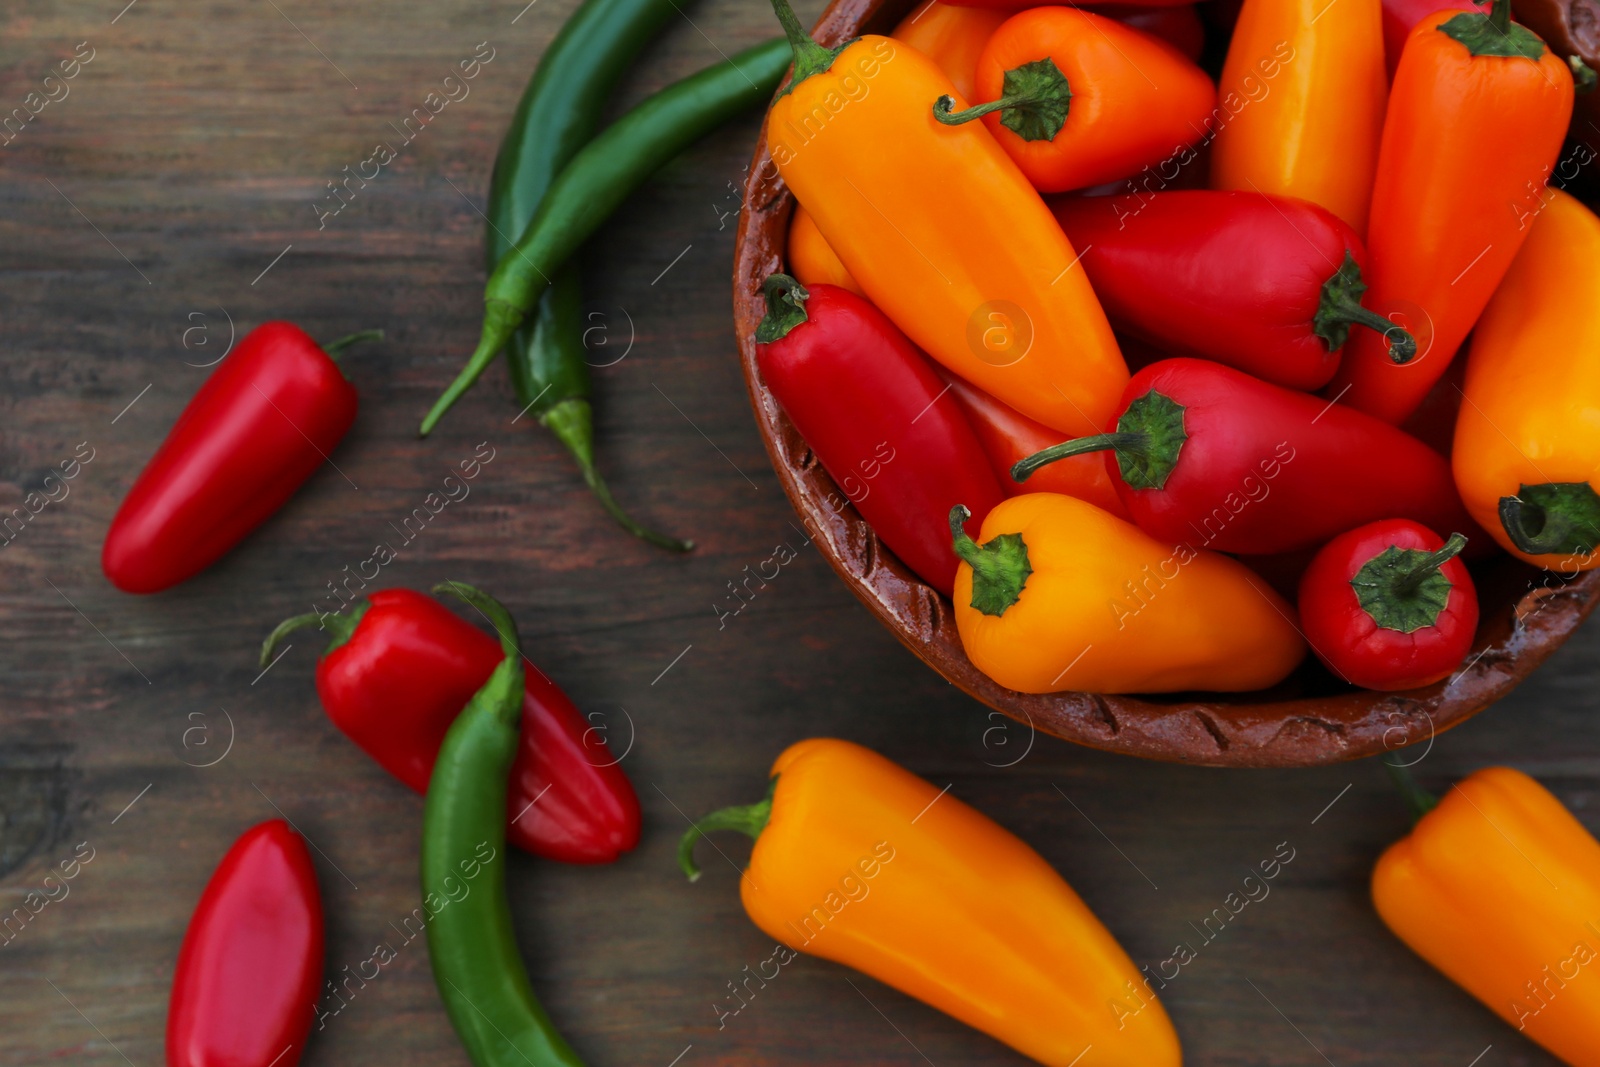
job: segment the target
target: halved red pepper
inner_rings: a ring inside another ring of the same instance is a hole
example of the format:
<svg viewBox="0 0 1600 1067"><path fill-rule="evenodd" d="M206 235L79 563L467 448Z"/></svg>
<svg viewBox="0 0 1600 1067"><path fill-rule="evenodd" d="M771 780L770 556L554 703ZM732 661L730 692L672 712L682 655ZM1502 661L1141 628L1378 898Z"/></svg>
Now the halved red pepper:
<svg viewBox="0 0 1600 1067"><path fill-rule="evenodd" d="M949 597L958 565L945 518L955 504L967 504L978 523L1005 494L960 406L942 396L948 388L914 344L870 302L831 284L805 287L787 275L773 274L765 283L768 312L756 331L758 365L765 384L823 466L886 546L919 577Z"/></svg>
<svg viewBox="0 0 1600 1067"><path fill-rule="evenodd" d="M1053 197L1051 207L1074 247L1082 252L1082 264L1112 324L1177 355L1191 355L1229 364L1270 382L1301 390L1316 390L1332 379L1353 324L1391 334L1396 348L1416 348L1402 329L1361 305L1366 250L1355 230L1332 213L1307 201L1242 191L1170 191L1142 197Z"/></svg>
<svg viewBox="0 0 1600 1067"><path fill-rule="evenodd" d="M175 585L206 569L287 502L294 493L329 457L356 419L357 395L334 361L344 348L359 341L381 338L381 331L365 331L321 347L291 322L267 322L247 334L195 394L116 512L102 548L102 570L117 588L130 593L154 593Z"/></svg>
<svg viewBox="0 0 1600 1067"><path fill-rule="evenodd" d="M1057 458L1103 450L1120 495L1139 527L1162 541L1243 554L1272 554L1317 546L1346 531L1381 518L1412 518L1433 529L1461 530L1488 543L1459 500L1448 460L1403 431L1342 405L1273 385L1221 364L1180 357L1151 365L1130 379L1113 431L1051 447L1012 469L1019 480Z"/></svg>
<svg viewBox="0 0 1600 1067"><path fill-rule="evenodd" d="M170 999L166 1036L166 1067L233 1067L244 1064L278 1067L296 1067L308 1037L324 968L324 935L321 902L310 854L302 838L282 819L263 822L242 834L222 859L205 888L188 925L177 962Z"/></svg>
<svg viewBox="0 0 1600 1067"><path fill-rule="evenodd" d="M425 793L443 737L459 713L504 657L497 640L461 619L431 597L405 588L376 591L345 614L322 613L295 617L280 625L263 645L262 662L269 662L279 641L298 628L319 624L333 635L317 666L316 683L321 703L334 724L394 776L418 793ZM585 721L566 694L537 668L527 663L520 748L512 768L507 801L508 839L512 845L549 859L582 864L610 863L638 844L641 817L637 795L606 744L602 730Z"/></svg>

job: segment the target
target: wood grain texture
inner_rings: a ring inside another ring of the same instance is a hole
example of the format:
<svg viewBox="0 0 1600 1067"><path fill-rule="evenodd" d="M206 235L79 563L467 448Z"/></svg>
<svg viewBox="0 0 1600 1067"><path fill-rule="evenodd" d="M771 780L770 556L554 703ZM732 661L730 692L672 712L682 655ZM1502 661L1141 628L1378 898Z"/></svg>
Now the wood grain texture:
<svg viewBox="0 0 1600 1067"><path fill-rule="evenodd" d="M595 241L585 260L593 308L626 358L599 372L601 459L620 498L651 523L701 542L687 560L642 547L610 526L554 443L516 415L503 374L495 370L425 444L413 428L476 337L481 199L499 129L570 1L474 4L135 2L68 2L17 7L0 30L0 102L15 107L83 40L96 56L0 156L0 277L7 342L0 354L0 514L14 507L83 440L96 450L64 500L45 507L0 553L0 897L13 907L83 840L96 854L59 899L0 948L0 1065L160 1065L167 991L186 918L214 864L243 828L283 811L315 842L328 917L330 978L392 941L399 955L314 1036L307 1065L464 1065L434 990L423 945L392 930L416 904L419 802L335 732L316 704L309 639L258 678L255 646L278 619L307 609L483 440L497 450L469 499L442 512L379 579L420 588L450 576L490 587L515 610L533 658L614 731L646 810L643 846L611 869L575 869L518 857L510 890L537 992L592 1064L1000 1064L1021 1062L996 1044L877 984L818 961L799 960L718 1030L718 998L772 951L738 906L735 870L747 846L722 838L699 885L684 884L671 859L685 816L759 795L768 763L790 741L824 733L874 746L1021 833L1066 875L1142 964L1162 961L1279 841L1298 850L1268 899L1247 909L1172 982L1164 998L1195 1065L1407 1064L1496 1065L1552 1062L1388 938L1365 900L1371 862L1407 823L1375 764L1232 773L1127 760L1036 736L960 693L903 650L804 543L749 412L731 324L732 216L758 119L735 123L662 172ZM392 340L346 357L364 408L345 445L283 512L212 571L157 598L118 595L98 573L99 544L114 507L206 371L228 338L226 313L241 331L269 317L294 318L319 338L382 325ZM1436 742L1416 769L1435 788L1486 762L1510 762L1536 775L1596 828L1595 634L1588 628L1502 704ZM773 33L766 10L752 0L703 0L641 60L626 101ZM482 40L497 50L465 101L453 105L320 232L312 204ZM800 555L732 618L729 588L782 542Z"/></svg>

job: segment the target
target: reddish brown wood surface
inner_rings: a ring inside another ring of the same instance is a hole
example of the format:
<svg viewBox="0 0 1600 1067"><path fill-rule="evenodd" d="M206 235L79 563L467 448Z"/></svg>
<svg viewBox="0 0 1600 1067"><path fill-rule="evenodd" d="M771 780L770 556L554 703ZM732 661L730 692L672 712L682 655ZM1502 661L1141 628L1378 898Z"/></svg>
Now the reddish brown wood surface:
<svg viewBox="0 0 1600 1067"><path fill-rule="evenodd" d="M519 934L538 993L591 1064L1018 1064L990 1041L873 982L817 960L796 961L735 1016L729 986L772 953L736 900L740 841L720 839L699 885L685 884L671 858L685 816L759 795L767 765L786 743L816 734L848 737L884 752L1020 833L1060 869L1141 964L1163 961L1280 841L1298 850L1268 899L1241 912L1164 995L1192 1065L1467 1064L1492 1044L1479 1067L1552 1062L1390 939L1365 900L1369 868L1407 821L1375 764L1245 772L1154 764L1064 744L989 712L906 652L808 546L765 453L740 372L728 283L742 177L758 130L755 116L729 127L665 170L595 239L585 259L591 303L609 343L597 372L602 460L618 493L643 519L701 542L685 560L633 543L605 520L554 443L517 414L498 368L427 443L413 429L477 334L482 197L495 144L528 72L573 2L421 5L123 1L13 7L0 36L0 102L15 108L85 39L95 57L1 154L0 513L8 513L84 440L95 459L0 552L0 897L11 909L83 840L96 852L69 889L0 947L0 1066L160 1064L167 991L186 918L217 859L246 826L284 812L315 842L329 922L328 977L341 979L388 940L399 954L314 1035L307 1065L465 1064L437 998L421 940L406 944L392 926L416 906L420 800L380 771L326 722L311 685L315 643L304 639L262 677L254 650L271 625L325 597L482 440L497 450L468 500L444 509L379 579L416 588L457 577L499 592L518 615L532 656L608 727L646 809L643 846L613 868L575 869L518 857L510 881ZM346 357L364 408L346 444L288 507L214 570L151 599L118 595L98 573L99 543L117 501L227 342L229 315L239 331L270 317L294 318L319 338L382 325L392 340ZM1600 756L1593 716L1598 640L1588 627L1495 709L1406 755L1433 788L1485 762L1510 762L1542 778L1593 827ZM647 53L624 93L626 101L774 32L762 4L702 0ZM483 40L497 50L465 101L452 104L322 231L313 205ZM799 557L740 604L731 592L783 542Z"/></svg>

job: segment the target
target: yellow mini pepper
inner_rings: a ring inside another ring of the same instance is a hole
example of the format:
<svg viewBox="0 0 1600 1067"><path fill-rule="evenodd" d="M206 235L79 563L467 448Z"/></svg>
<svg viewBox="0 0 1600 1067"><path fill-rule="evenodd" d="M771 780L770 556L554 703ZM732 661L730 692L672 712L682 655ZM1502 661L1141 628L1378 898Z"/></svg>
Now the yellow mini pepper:
<svg viewBox="0 0 1600 1067"><path fill-rule="evenodd" d="M1302 661L1306 650L1294 621L1294 609L1243 564L1219 553L1157 541L1132 524L1074 497L1033 493L1004 501L984 518L979 545L960 529L968 509L956 507L950 518L959 565L953 595L958 630L967 655L980 670L1003 686L1028 694L1074 690L1101 693L1150 693L1188 690L1245 691L1276 685Z"/></svg>
<svg viewBox="0 0 1600 1067"><path fill-rule="evenodd" d="M791 949L843 963L925 1002L1050 1067L1179 1067L1182 1055L1172 1026L1145 977L1070 886L1029 846L966 804L869 749L840 740L812 739L789 746L773 764L768 798L758 804L721 810L701 820L682 838L678 859L691 880L699 876L691 852L707 831L740 830L756 840L749 864L740 881L741 902L757 927Z"/></svg>
<svg viewBox="0 0 1600 1067"><path fill-rule="evenodd" d="M1425 811L1410 835L1390 847L1379 860L1372 877L1373 899L1381 919L1414 951L1528 1037L1574 1067L1600 1067L1600 973L1600 933L1600 844L1545 788L1520 771L1501 767L1481 770L1462 780L1429 811L1430 798L1420 798L1419 809Z"/></svg>
<svg viewBox="0 0 1600 1067"><path fill-rule="evenodd" d="M1530 195L1530 203L1518 206L1531 231L1477 326L1470 349L1453 453L1456 484L1471 515L1508 551L1529 562L1573 575L1600 564L1600 499L1593 486L1600 477L1600 293L1600 218L1566 193L1546 188Z"/></svg>

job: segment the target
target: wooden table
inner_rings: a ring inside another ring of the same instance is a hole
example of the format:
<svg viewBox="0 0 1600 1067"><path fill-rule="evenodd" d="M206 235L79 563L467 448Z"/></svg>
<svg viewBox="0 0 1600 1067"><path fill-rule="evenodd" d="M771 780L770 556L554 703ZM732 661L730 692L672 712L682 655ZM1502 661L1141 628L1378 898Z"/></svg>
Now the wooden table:
<svg viewBox="0 0 1600 1067"><path fill-rule="evenodd" d="M392 924L416 906L419 802L337 733L319 709L311 679L317 644L307 633L263 676L254 651L276 620L307 610L483 441L495 455L468 499L443 511L378 579L422 588L448 576L492 588L517 612L531 655L609 728L645 805L645 842L614 868L576 869L517 857L510 876L519 932L539 995L593 1064L986 1064L1023 1062L1003 1047L874 982L813 959L795 964L733 1016L728 986L772 951L740 909L733 866L716 860L692 887L671 860L686 815L759 796L768 762L789 742L810 735L846 736L897 759L1023 835L1066 875L1140 963L1162 961L1181 940L1202 947L1163 995L1193 1065L1397 1064L1495 1067L1553 1062L1406 951L1376 920L1365 889L1374 857L1406 828L1406 813L1373 763L1284 772L1225 772L1134 762L1027 736L945 685L870 620L798 534L756 436L734 355L728 280L737 192L758 118L731 125L665 170L592 243L586 261L598 346L601 460L619 497L650 523L700 541L691 558L672 558L617 532L549 437L522 419L497 368L426 443L413 428L477 336L483 194L497 138L527 75L573 1L416 4L134 0L19 5L0 36L0 108L20 107L73 49L93 58L0 153L0 267L4 273L0 512L8 512L83 441L94 455L77 479L0 550L0 896L10 908L80 841L95 851L75 882L0 951L0 1064L160 1064L167 993L186 918L220 854L246 826L283 813L317 845L334 979L391 941L399 957L322 1023L307 1064L464 1064L437 998L421 941L404 945ZM271 317L292 318L323 339L380 325L391 338L345 359L364 409L346 444L290 505L221 565L173 592L139 599L116 593L100 575L96 553L115 505L233 334ZM1590 823L1600 758L1591 718L1600 630L1590 627L1508 702L1436 743L1416 769L1435 788L1486 762L1510 762L1538 776ZM704 0L650 50L624 92L628 101L775 31L762 3ZM494 53L463 100L451 104L339 213L317 224L321 198L483 41ZM1203 944L1195 927L1284 841L1295 857L1264 899ZM737 615L718 621L733 582L784 542L800 554ZM748 846L720 841L735 864Z"/></svg>

